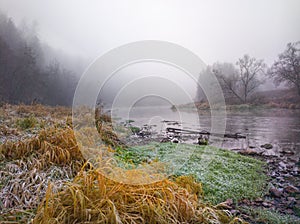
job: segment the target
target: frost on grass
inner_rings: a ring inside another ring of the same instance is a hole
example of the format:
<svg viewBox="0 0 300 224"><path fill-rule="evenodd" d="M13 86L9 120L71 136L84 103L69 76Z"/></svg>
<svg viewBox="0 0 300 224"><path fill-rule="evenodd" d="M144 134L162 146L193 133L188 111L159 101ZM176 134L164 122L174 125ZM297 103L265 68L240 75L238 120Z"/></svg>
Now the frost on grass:
<svg viewBox="0 0 300 224"><path fill-rule="evenodd" d="M207 205L203 200L203 191L199 180L205 181L205 176L203 171L208 166L199 166L200 162L197 157L185 163L186 157L201 156L193 152L202 150L193 146L187 146L180 151L171 144L159 144L133 148L122 148L115 139L110 126L106 125L107 120L100 117L99 134L105 140L114 148L110 153L114 154L115 162L119 162L119 175L123 174L135 181L141 177L145 177L143 170L122 169L122 166L130 161L131 166L139 166L143 164L167 164L176 170L177 177L162 180L152 184L142 185L126 185L115 182L105 177L96 170L88 166L75 141L69 109L60 107L29 106L21 105L17 106L5 105L0 109L0 130L1 134L0 155L0 199L0 222L26 223L33 218L35 223L128 223L242 223L239 219L231 216L228 211L222 209L217 206ZM26 117L34 117L34 125L28 125ZM26 121L25 128L20 127L20 121ZM194 174L195 178L184 175ZM206 151L201 158L206 158ZM204 176L196 175L200 173L204 174ZM170 164L171 158L175 158ZM206 189L206 183L202 186ZM209 161L210 154L206 159ZM82 168L83 163L87 165Z"/></svg>
<svg viewBox="0 0 300 224"><path fill-rule="evenodd" d="M137 165L145 161L150 161L157 160L168 163L172 162L172 169L174 176L189 175L193 175L196 179L202 183L205 194L205 200L215 204L222 202L229 198L236 200L246 198L250 199L260 197L263 193L266 186L266 176L264 173L264 163L261 161L240 155L236 153L221 149L210 147L168 143L160 144L154 143L149 145L133 147L116 153L117 158L124 162Z"/></svg>

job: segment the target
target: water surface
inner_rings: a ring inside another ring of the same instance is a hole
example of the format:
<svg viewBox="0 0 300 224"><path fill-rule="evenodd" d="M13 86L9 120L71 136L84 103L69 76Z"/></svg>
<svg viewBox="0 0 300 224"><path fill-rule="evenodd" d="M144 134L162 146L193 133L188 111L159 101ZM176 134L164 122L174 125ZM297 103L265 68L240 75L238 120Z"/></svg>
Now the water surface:
<svg viewBox="0 0 300 224"><path fill-rule="evenodd" d="M226 148L237 148L258 147L263 144L269 143L273 145L275 151L292 151L299 156L300 152L300 110L274 109L259 109L255 110L252 109L244 111L227 111L226 122L226 133L240 133L247 136L247 140L241 139L222 139L221 143L217 140L211 140L210 144L220 146ZM120 109L115 111L117 116L127 119L134 120L133 125L140 127L144 125L151 125L154 131L159 135L164 136L166 127L173 127L194 130L211 131L211 116L209 111L202 111L198 113L195 111L174 111L169 108L171 107L134 107L127 113L128 111ZM183 139L189 143L197 143L197 135L191 135Z"/></svg>

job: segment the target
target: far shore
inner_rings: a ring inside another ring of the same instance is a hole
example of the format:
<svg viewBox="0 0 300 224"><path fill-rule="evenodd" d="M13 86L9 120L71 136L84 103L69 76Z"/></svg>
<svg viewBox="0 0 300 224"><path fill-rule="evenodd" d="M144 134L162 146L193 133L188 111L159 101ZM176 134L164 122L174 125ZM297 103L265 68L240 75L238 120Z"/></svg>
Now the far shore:
<svg viewBox="0 0 300 224"><path fill-rule="evenodd" d="M277 109L299 110L300 110L300 104L290 103L282 102L284 103L273 103L273 102L265 104L231 104L223 106L219 106L210 107L209 103L208 102L204 102L198 103L200 102L194 102L196 103L192 103L175 106L177 109L186 110L196 110L200 111L211 110L225 109L229 111L237 111L256 110Z"/></svg>

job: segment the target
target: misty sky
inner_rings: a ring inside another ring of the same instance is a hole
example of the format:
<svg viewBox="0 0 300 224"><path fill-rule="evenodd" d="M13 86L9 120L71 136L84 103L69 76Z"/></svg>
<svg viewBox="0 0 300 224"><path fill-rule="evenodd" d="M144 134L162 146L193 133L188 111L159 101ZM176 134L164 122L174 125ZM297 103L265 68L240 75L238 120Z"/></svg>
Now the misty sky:
<svg viewBox="0 0 300 224"><path fill-rule="evenodd" d="M153 0L149 1L135 0L49 0L28 0L24 1L12 0L0 0L0 9L19 23L24 19L28 21L37 21L40 38L55 48L63 49L66 53L84 58L88 62L111 49L123 44L135 41L148 39L163 40L178 44L196 53L205 63L209 64L219 61L234 62L246 52L255 57L264 59L269 64L284 50L286 43L300 40L300 31L299 27L300 15L300 0L220 0L216 1L210 0L205 1L193 0Z"/></svg>
<svg viewBox="0 0 300 224"><path fill-rule="evenodd" d="M182 0L105 0L28 0L24 1L12 0L0 0L0 10L12 18L18 25L25 21L30 24L38 23L37 28L40 39L52 47L63 52L74 59L73 68L81 73L87 66L97 58L108 51L126 43L143 40L160 40L172 42L188 49L197 54L207 65L216 62L235 62L246 53L259 59L264 59L269 66L285 48L287 43L300 40L300 31L299 27L300 15L300 0ZM121 88L133 72L142 76L148 74L150 70L155 71L157 75L168 74L170 80L180 82L182 91L173 91L179 100L186 92L194 97L196 93L196 83L188 79L180 80L183 75L173 69L159 69L145 67L124 69L115 80L119 82L109 82L107 95L115 96ZM266 82L260 89L268 90L274 88L273 82ZM138 83L139 89L143 89L150 85L146 78L143 82ZM81 69L74 67L81 64Z"/></svg>

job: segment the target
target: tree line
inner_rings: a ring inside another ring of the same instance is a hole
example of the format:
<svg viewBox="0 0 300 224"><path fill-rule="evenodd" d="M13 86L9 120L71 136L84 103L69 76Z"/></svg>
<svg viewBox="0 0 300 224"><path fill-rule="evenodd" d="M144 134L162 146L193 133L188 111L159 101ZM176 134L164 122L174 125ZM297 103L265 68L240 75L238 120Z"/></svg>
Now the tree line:
<svg viewBox="0 0 300 224"><path fill-rule="evenodd" d="M74 72L67 69L59 63L57 59L49 54L49 47L41 42L36 31L35 24L28 26L25 22L20 26L17 27L13 20L5 15L0 13L0 101L12 103L24 103L28 104L33 102L51 105L71 105L73 96L77 81L77 79Z"/></svg>
<svg viewBox="0 0 300 224"><path fill-rule="evenodd" d="M20 26L17 27L13 20L0 12L0 101L17 104L18 103L30 103L34 102L52 105L71 105L78 78L74 71L73 72L60 64L58 59L51 53L52 49L41 42L37 32L35 24L28 26L25 22ZM262 59L261 61L246 54L235 63L215 63L209 66L199 74L205 73L216 76L222 88L225 97L226 103L251 103L258 99L256 94L260 86L265 82L271 80L278 85L283 83L296 90L297 93L300 97L300 42L288 43L286 49L280 54L277 59L269 69ZM200 87L197 91L196 101L205 100L205 96Z"/></svg>
<svg viewBox="0 0 300 224"><path fill-rule="evenodd" d="M214 75L218 80L224 95L226 103L233 104L240 104L251 103L259 100L257 93L260 86L265 82L270 81L274 82L277 86L281 84L288 86L295 91L298 96L300 96L300 42L296 42L292 43L288 43L285 50L280 54L269 69L263 60L259 60L246 54L241 58L239 58L235 64L231 63L215 63L209 66L204 71L200 72L200 76L204 74ZM198 86L196 101L206 100L205 96L200 86Z"/></svg>

